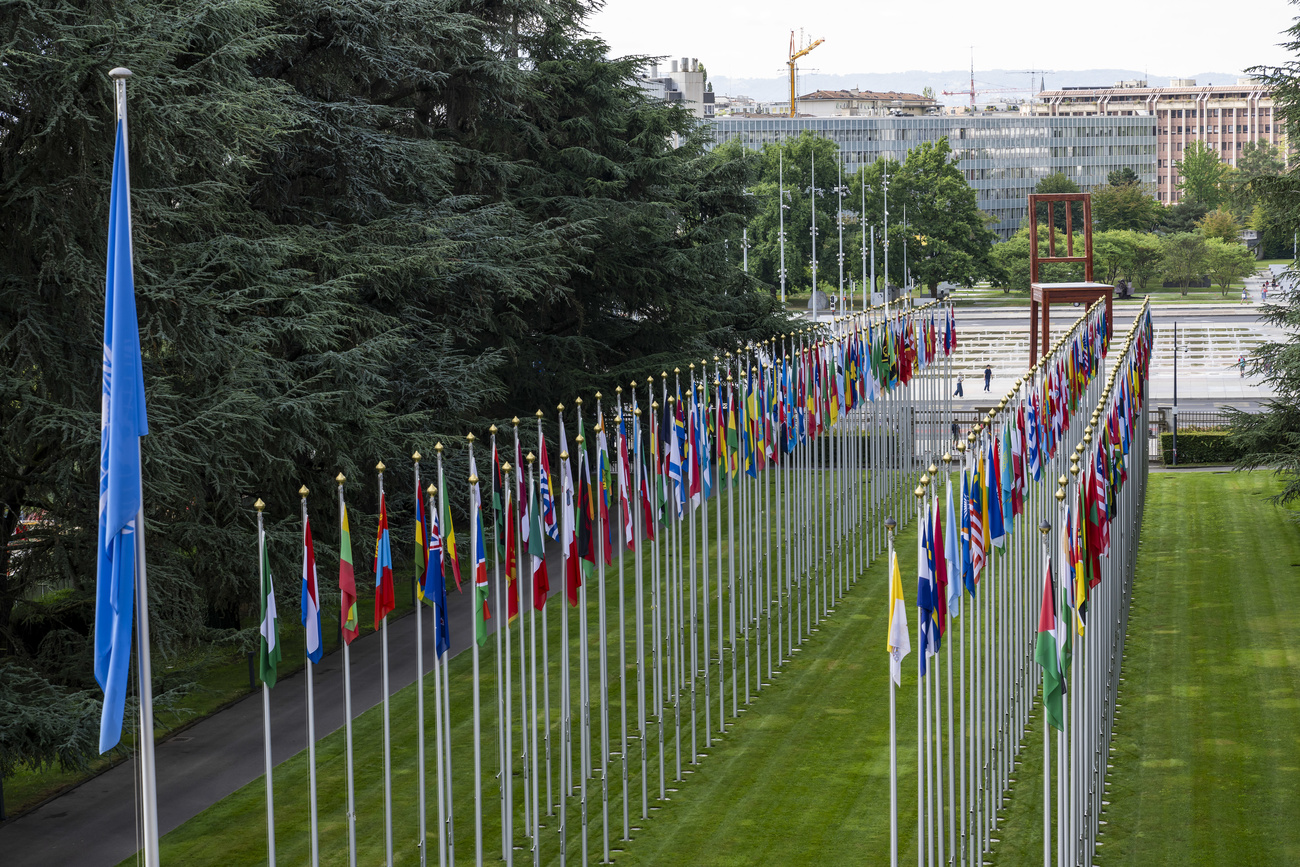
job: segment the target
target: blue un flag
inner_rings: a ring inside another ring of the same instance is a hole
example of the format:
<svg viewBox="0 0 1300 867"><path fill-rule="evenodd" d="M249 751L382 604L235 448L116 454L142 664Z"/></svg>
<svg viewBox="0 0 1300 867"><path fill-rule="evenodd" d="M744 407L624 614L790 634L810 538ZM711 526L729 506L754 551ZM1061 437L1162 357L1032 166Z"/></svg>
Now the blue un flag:
<svg viewBox="0 0 1300 867"><path fill-rule="evenodd" d="M143 504L139 437L148 434L138 326L134 295L128 173L125 124L118 119L110 198L103 361L102 422L96 611L94 637L94 674L104 693L100 740L101 754L119 743L121 736L130 657L135 578L137 517Z"/></svg>

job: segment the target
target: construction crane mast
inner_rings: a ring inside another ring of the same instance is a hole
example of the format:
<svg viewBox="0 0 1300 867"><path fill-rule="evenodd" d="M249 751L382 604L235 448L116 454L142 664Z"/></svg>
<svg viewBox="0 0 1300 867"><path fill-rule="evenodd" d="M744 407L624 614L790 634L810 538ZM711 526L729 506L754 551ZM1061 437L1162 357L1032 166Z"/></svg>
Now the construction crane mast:
<svg viewBox="0 0 1300 867"><path fill-rule="evenodd" d="M826 40L820 38L815 40L805 47L797 48L794 31L791 31L788 63L790 86L790 107L789 116L793 118L796 114L796 61L809 53Z"/></svg>

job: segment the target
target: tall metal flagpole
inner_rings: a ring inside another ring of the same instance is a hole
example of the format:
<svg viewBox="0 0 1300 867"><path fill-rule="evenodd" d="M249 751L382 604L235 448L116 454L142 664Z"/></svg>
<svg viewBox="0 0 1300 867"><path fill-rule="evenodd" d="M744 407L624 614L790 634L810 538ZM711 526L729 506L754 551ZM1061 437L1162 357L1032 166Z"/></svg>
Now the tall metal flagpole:
<svg viewBox="0 0 1300 867"><path fill-rule="evenodd" d="M898 867L898 799L896 697L897 686L894 682L891 672L889 692L890 700L890 867ZM894 554L894 536L897 524L896 520L891 516L885 519L888 550L886 561L887 579L892 589ZM891 609L889 615L892 624L894 613Z"/></svg>
<svg viewBox="0 0 1300 867"><path fill-rule="evenodd" d="M343 658L346 768L346 818L348 830L349 867L356 867L356 827L352 722L351 684L350 671L350 644L346 639L343 643ZM336 477L338 496L340 527L344 525L346 517L343 488L346 478L341 472Z"/></svg>
<svg viewBox="0 0 1300 867"><path fill-rule="evenodd" d="M512 704L513 700L509 624L508 620L502 627L494 629L496 677L498 766L499 782L499 808L501 816L501 857L509 867L513 864L514 833L512 720L513 716ZM500 548L502 544L500 527L494 519L494 580L497 600L506 599L502 584ZM493 424L489 429L494 479L497 473L497 426ZM503 490L509 484L509 461L504 466ZM510 499L506 498L503 508L508 515ZM518 442L517 423L514 436ZM520 734L526 739L526 731Z"/></svg>
<svg viewBox="0 0 1300 867"><path fill-rule="evenodd" d="M861 245L863 288L862 310L864 317L869 305L869 292L874 290L874 266L871 275L872 281L869 289L867 281L868 273L868 250L866 234L867 228L865 205L865 175L861 185L861 215L860 219L862 236ZM872 231L872 240L871 258L874 265L874 231Z"/></svg>
<svg viewBox="0 0 1300 867"><path fill-rule="evenodd" d="M262 684L265 781L268 846L268 865L275 867L276 861L272 767L273 769L270 721L269 687L264 679ZM266 504L259 498L254 504L257 515L259 581L260 592L265 593L266 583L263 550L265 543L265 535L263 523L263 511ZM153 864L159 863L156 859Z"/></svg>
<svg viewBox="0 0 1300 867"><path fill-rule="evenodd" d="M417 770L419 851L421 867L427 864L427 844L425 731L422 614L419 595L417 592L415 603L416 636L417 708ZM421 456L418 450L412 453L415 497L418 504L421 492L419 465ZM427 519L419 529L421 537L418 542L423 546L420 559L427 564L428 550ZM417 586L422 583L423 576L417 573L415 579Z"/></svg>
<svg viewBox="0 0 1300 867"><path fill-rule="evenodd" d="M475 844L475 862L478 867L483 866L482 761L480 692L480 658L479 643L476 635L471 637L472 661L474 788L475 820L474 836ZM471 591L473 595L472 604L476 606L483 604L478 598L477 577L477 550L481 541L477 536L481 519L481 512L478 521L471 513L470 532L470 554L473 564ZM468 481L470 486L471 506L476 501L481 503L481 497L478 491L479 479L472 471ZM469 452L470 466L474 468L473 451L474 436L471 432L466 437Z"/></svg>
<svg viewBox="0 0 1300 867"><path fill-rule="evenodd" d="M598 506L595 510L596 535L598 542L597 554L598 602L598 640L600 692L602 812L602 863L610 863L609 816L609 784L608 780L610 747L608 704L609 698L607 643L608 639L605 573L605 559L608 540L607 514L602 518L601 510ZM595 429L598 436L597 465L599 496L603 504L608 494L604 476L606 467L600 456L607 452L601 393L597 391L597 423Z"/></svg>
<svg viewBox="0 0 1300 867"><path fill-rule="evenodd" d="M317 799L314 698L314 664L310 656L310 650L305 648L306 658L305 670L307 731L309 782L309 805L310 863L315 867L319 864L319 831ZM306 503L306 497L309 491L305 485L299 489L301 516L305 535L308 518ZM304 578L308 567L306 559L306 549L304 546ZM310 563L310 568L314 568L314 563Z"/></svg>
<svg viewBox="0 0 1300 867"><path fill-rule="evenodd" d="M434 634L435 656L433 671L435 730L435 742L439 847L439 867L447 867L446 836L446 807L444 795L445 786L444 781L446 772L443 760L443 737L442 704L440 687L442 654L438 650L438 628L437 624L438 610L434 605ZM431 483L427 489L427 510L430 515L437 515L435 498L438 488ZM434 578L445 583L445 574L440 569ZM439 527L435 532L441 533L440 521L431 521L431 527ZM349 781L351 777L351 763L349 762ZM441 594L445 588L439 587L437 592ZM439 538L438 547L441 551L441 542ZM349 750L350 748L350 728L349 730ZM354 860L351 867L355 867Z"/></svg>
<svg viewBox="0 0 1300 867"><path fill-rule="evenodd" d="M888 156L883 163L882 185L884 205L883 210L883 232L882 236L884 275L884 300L886 328L890 327L890 296L888 258L889 245L888 226Z"/></svg>
<svg viewBox="0 0 1300 867"><path fill-rule="evenodd" d="M392 805L391 772L391 726L389 700L388 633L388 620L386 615L382 621L381 633L382 637L382 664L381 673L383 696L383 749L386 865L392 867L393 858ZM381 460L377 465L379 498L382 503L384 494L383 477L385 466Z"/></svg>
<svg viewBox="0 0 1300 867"><path fill-rule="evenodd" d="M446 851L448 863L455 864L455 843L452 777L451 716L449 659L450 654L449 650L439 662L442 668L442 711L443 739L442 748L445 759L445 778L439 780L446 797L445 829L446 839ZM447 494L442 462L444 447L440 441L434 445L437 462L439 501L440 531L443 516L449 515L446 510ZM445 564L448 553L445 545L443 552ZM450 645L450 635L448 635L448 645Z"/></svg>
<svg viewBox="0 0 1300 867"><path fill-rule="evenodd" d="M545 723L543 739L546 770L546 804L547 816L552 816L554 807L552 769L551 720L551 698L549 678L549 633L547 611L544 600L541 610L542 657L544 661L542 668L543 686L543 719ZM549 466L545 451L545 442L542 426L543 412L539 409L534 413L537 420L539 458L544 469ZM543 508L542 523L543 534L546 534L545 515L540 488L540 478L538 502L539 508ZM547 492L552 491L549 470L546 474ZM552 495L552 509L557 508ZM542 541L544 551L545 538Z"/></svg>
<svg viewBox="0 0 1300 867"><path fill-rule="evenodd" d="M635 546L635 537L627 531L631 515L621 513L625 505L630 509L633 501L627 488L631 471L623 457L630 456L626 447L627 433L630 427L622 397L622 386L616 386L617 404L615 436L616 448L613 458L619 468L615 475L618 480L618 493L614 499L622 524L615 520L614 526L622 529L618 534L622 544L615 547L618 559L619 697L620 721L620 754L623 818L623 841L630 840L630 816L629 791L626 656L626 599L624 550L629 543Z"/></svg>
<svg viewBox="0 0 1300 867"><path fill-rule="evenodd" d="M535 866L540 865L540 805L538 733L537 726L538 709L537 692L537 609L534 603L527 615L531 624L530 637L530 691L529 720L532 749L531 757L532 859ZM540 533L542 524L540 516L533 518L532 507L540 508L540 497L532 499L536 492L535 467L536 456L531 452L525 457L528 464L528 496L530 525L526 528L530 542L534 528ZM516 582L521 600L521 632L524 614L522 602L523 570L517 566ZM531 544L528 556L529 568L528 573L531 581L532 567ZM522 561L524 552L520 550L517 555L517 562ZM535 592L535 587L530 586L530 598ZM524 675L521 669L520 676L522 681Z"/></svg>
<svg viewBox="0 0 1300 867"><path fill-rule="evenodd" d="M572 478L563 416L564 406L561 402L556 408L560 440L561 498L560 519L561 563L561 673L560 684L561 726L559 827L560 865L564 867L567 857L567 831L568 803L572 794L571 679L569 614L570 607L568 577L572 523Z"/></svg>
<svg viewBox="0 0 1300 867"><path fill-rule="evenodd" d="M134 519L135 570L135 604L137 615L137 668L140 720L137 741L140 758L141 813L144 862L147 867L159 864L159 836L152 694L151 652L143 505L140 506ZM107 74L113 80L117 121L120 125L123 149L122 162L125 184L122 194L126 202L126 236L129 245L131 237L129 149L129 134L127 116L126 81L133 73L125 67L116 67ZM268 796L270 791L270 777L268 772ZM267 740L269 757L269 722ZM259 508L259 527L262 514Z"/></svg>

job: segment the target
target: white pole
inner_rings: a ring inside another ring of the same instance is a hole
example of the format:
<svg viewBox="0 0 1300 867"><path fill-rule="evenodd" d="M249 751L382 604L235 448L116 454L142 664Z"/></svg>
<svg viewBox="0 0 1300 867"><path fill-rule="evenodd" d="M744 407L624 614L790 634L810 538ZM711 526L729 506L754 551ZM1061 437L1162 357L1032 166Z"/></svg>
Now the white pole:
<svg viewBox="0 0 1300 867"><path fill-rule="evenodd" d="M391 784L391 727L389 693L388 638L388 622L386 614L382 622L382 665L381 670L383 697L383 747L385 814L385 842L386 864L391 867L393 863L392 801ZM377 465L379 498L382 504L384 495L383 478L384 466L382 462Z"/></svg>
<svg viewBox="0 0 1300 867"><path fill-rule="evenodd" d="M898 788L896 698L897 687L891 673L889 690L890 700L890 867L898 867ZM886 520L888 551L886 562L887 580L892 585L892 574L894 551L893 545L896 522L891 517ZM892 610L889 615L892 620L893 614Z"/></svg>
<svg viewBox="0 0 1300 867"><path fill-rule="evenodd" d="M480 689L480 651L476 634L471 637L472 667L473 732L475 829L474 829L476 867L483 866L482 763ZM481 541L478 537L482 511L477 518L471 514L470 533L470 555L472 566L471 581L472 605L477 606L482 604L478 597L477 580L477 548ZM479 496L477 489L480 479L475 475L469 478L471 503ZM473 435L467 435L470 463L473 467ZM476 610L475 619L481 616ZM388 691L385 684L385 698Z"/></svg>
<svg viewBox="0 0 1300 867"><path fill-rule="evenodd" d="M439 851L439 867L446 867L447 861L446 842L446 808L444 794L445 786L444 781L446 773L443 760L443 741L442 706L440 687L442 654L437 650L437 609L433 611L435 634L435 662L433 667L434 689L435 741ZM436 503L434 497L438 489L432 483L428 489L427 509L430 514L435 514ZM444 574L440 571L435 580L446 582ZM349 760L348 773L351 778L351 764ZM345 665L347 648L345 643ZM444 588L439 587L438 592L442 592ZM349 728L349 749L350 747L350 726ZM350 694L348 697L350 714ZM441 533L440 520L438 524Z"/></svg>
<svg viewBox="0 0 1300 867"><path fill-rule="evenodd" d="M136 570L135 603L137 610L137 673L140 693L139 702L140 723L137 739L140 756L141 809L144 860L147 867L159 864L156 768L152 703L151 646L149 623L146 557L144 538L144 514L141 506L135 518L135 538ZM129 154L126 90L126 80L133 75L129 69L117 66L108 73L114 84L117 120L121 123L124 148ZM124 152L123 161L126 183L125 198L128 203L128 238L130 234L130 181L129 160Z"/></svg>
<svg viewBox="0 0 1300 867"><path fill-rule="evenodd" d="M265 783L268 844L268 864L272 867L276 864L272 767L273 769L270 720L269 687L263 679L262 687L263 709ZM257 515L259 582L260 592L265 593L265 575L263 567L264 559L262 553L265 542L265 534L263 525L262 502L259 498Z"/></svg>
<svg viewBox="0 0 1300 867"><path fill-rule="evenodd" d="M314 665L308 654L306 658L304 675L306 688L307 735L309 770L309 805L310 811L309 822L311 863L313 867L319 867L319 835L317 797L314 703ZM305 535L308 518L306 503L307 488L303 486L300 491L301 515Z"/></svg>
<svg viewBox="0 0 1300 867"><path fill-rule="evenodd" d="M356 825L354 775L351 689L350 668L350 644L345 640L343 644L343 660L345 724L346 782L346 818L348 830L349 867L356 867ZM345 508L343 488L345 478L341 472L337 477L340 528L345 518Z"/></svg>
<svg viewBox="0 0 1300 867"><path fill-rule="evenodd" d="M418 592L415 601L416 633L417 709L417 788L418 792L419 840L418 844L421 867L427 864L426 785L424 690L422 618ZM419 466L420 454L417 450L413 455L414 488L417 504L421 493ZM427 566L428 540L426 535L421 544L425 547L422 554ZM421 529L422 535L428 532L428 522ZM414 577L418 586L423 576L418 574Z"/></svg>
<svg viewBox="0 0 1300 867"><path fill-rule="evenodd" d="M449 864L455 864L455 844L452 776L451 717L449 657L450 650L440 660L443 669L441 682L442 690L442 713L443 737L442 748L445 759L445 777L442 782L442 787L445 791L446 801L445 826L447 859ZM443 445L439 442L435 444L435 452L437 460L440 529L443 516L448 514L445 507L447 497L442 462ZM448 552L444 549L444 563ZM447 642L450 646L450 634ZM449 627L450 617L447 613Z"/></svg>
<svg viewBox="0 0 1300 867"><path fill-rule="evenodd" d="M811 206L811 238L812 242L811 251L812 287L811 301L813 312L813 319L814 325L818 320L819 314L817 300L818 283L817 278L817 249L816 226L816 210L815 203L817 192L815 184L815 149L811 156L811 174L809 191Z"/></svg>

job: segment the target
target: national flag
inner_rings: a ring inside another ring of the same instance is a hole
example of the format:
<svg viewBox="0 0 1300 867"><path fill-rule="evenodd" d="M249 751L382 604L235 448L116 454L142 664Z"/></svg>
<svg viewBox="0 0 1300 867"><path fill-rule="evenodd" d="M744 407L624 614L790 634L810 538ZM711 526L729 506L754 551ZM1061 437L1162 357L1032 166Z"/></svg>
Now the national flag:
<svg viewBox="0 0 1300 867"><path fill-rule="evenodd" d="M348 645L359 636L359 620L349 524L346 507L340 502L340 543L339 586L341 597L340 614L344 641Z"/></svg>
<svg viewBox="0 0 1300 867"><path fill-rule="evenodd" d="M621 416L618 425L618 485L621 511L623 518L625 543L628 550L634 550L636 541L633 523L633 512L630 502L630 480L631 470L628 447L628 436L627 423L625 417Z"/></svg>
<svg viewBox="0 0 1300 867"><path fill-rule="evenodd" d="M1063 706L1063 682L1060 652L1060 639L1061 625L1056 615L1055 594L1051 560L1049 556L1046 561L1038 631L1034 657L1043 671L1043 700L1050 725L1059 730L1064 729Z"/></svg>
<svg viewBox="0 0 1300 867"><path fill-rule="evenodd" d="M374 621L375 628L379 629L384 617L395 609L395 594L389 531L387 519L385 496L381 492L380 503L380 513L374 564L375 578L375 598Z"/></svg>
<svg viewBox="0 0 1300 867"><path fill-rule="evenodd" d="M919 660L920 676L924 677L927 672L927 660L938 653L940 640L935 619L934 563L932 542L930 536L931 530L928 521L922 521L921 533L922 537L922 546L919 558L918 572L917 604L919 611Z"/></svg>
<svg viewBox="0 0 1300 867"><path fill-rule="evenodd" d="M907 614L897 556L894 551L890 566L891 579L889 605L889 623L887 649L890 656L891 677L896 685L901 685L901 662L910 652L910 637Z"/></svg>
<svg viewBox="0 0 1300 867"><path fill-rule="evenodd" d="M970 502L969 515L971 548L972 580L977 587L982 576L988 539L985 529L987 525L987 508L984 493L984 482L981 477L980 466L983 459L976 455L970 483Z"/></svg>
<svg viewBox="0 0 1300 867"><path fill-rule="evenodd" d="M545 557L545 540L540 515L540 511L536 492L534 492L532 506L529 510L529 525L525 528L527 548L531 559L532 587L532 602L535 610L543 610L549 591L549 580Z"/></svg>
<svg viewBox="0 0 1300 867"><path fill-rule="evenodd" d="M1040 413L1037 406L1037 395L1036 392L1030 403L1026 423L1027 456L1028 460L1028 473L1036 481L1041 480L1041 466L1038 431Z"/></svg>
<svg viewBox="0 0 1300 867"><path fill-rule="evenodd" d="M279 624L277 613L273 580L267 547L265 532L259 526L259 540L261 569L259 645L259 670L261 679L269 688L276 685L277 667L281 657L281 648Z"/></svg>
<svg viewBox="0 0 1300 867"><path fill-rule="evenodd" d="M420 489L417 475L414 500L416 525L415 530L413 558L415 569L415 586L417 600L424 601L424 585L427 571L428 527L425 517L422 491Z"/></svg>
<svg viewBox="0 0 1300 867"><path fill-rule="evenodd" d="M565 579L567 596L571 605L578 605L578 589L581 585L581 576L577 545L574 484L563 417L561 416L559 423L559 435L561 454L561 507L563 511L562 530L563 535L562 548L564 553L566 572Z"/></svg>
<svg viewBox="0 0 1300 867"><path fill-rule="evenodd" d="M547 444L539 421L539 461L540 467L539 486L544 529L547 535L554 541L559 541L560 536L555 505L552 477L549 462Z"/></svg>
<svg viewBox="0 0 1300 867"><path fill-rule="evenodd" d="M443 569L444 560L441 534L436 510L432 510L430 514L429 545L426 568L424 575L422 598L434 607L435 648L437 657L449 650L450 642L445 577Z"/></svg>
<svg viewBox="0 0 1300 867"><path fill-rule="evenodd" d="M956 519L952 489L950 484L946 491L947 505L947 526L944 537L944 556L947 562L948 587L947 592L948 613L950 617L958 616L960 612L961 591L964 579L960 554L960 542L961 530Z"/></svg>
<svg viewBox="0 0 1300 867"><path fill-rule="evenodd" d="M933 512L933 533L930 541L931 547L929 554L933 562L934 585L934 595L933 599L936 623L940 640L945 636L947 626L946 622L948 587L947 557L944 550L945 540L941 517L941 505L935 496Z"/></svg>
<svg viewBox="0 0 1300 867"><path fill-rule="evenodd" d="M309 521L304 514L304 541L302 582L300 606L301 610L301 621L305 631L305 642L307 656L313 664L319 664L323 654L323 641L316 564L312 535Z"/></svg>
<svg viewBox="0 0 1300 867"><path fill-rule="evenodd" d="M139 333L134 294L128 162L125 121L118 119L111 182L102 366L101 447L94 652L94 675L104 694L100 730L100 752L104 753L120 742L132 648L132 619L134 615L137 517L142 508L142 482L139 438L148 434Z"/></svg>
<svg viewBox="0 0 1300 867"><path fill-rule="evenodd" d="M972 541L975 537L972 525L972 519L973 513L969 482L967 474L963 469L961 473L962 490L961 495L961 538L962 582L969 593L974 597L976 588L975 574L973 566L973 554L974 546Z"/></svg>
<svg viewBox="0 0 1300 867"><path fill-rule="evenodd" d="M471 484L471 543L474 559L474 617L476 642L481 646L487 642L487 621L491 618L488 602L489 587L487 575L486 556L480 487L475 459L471 451L470 464L470 475L474 480Z"/></svg>
<svg viewBox="0 0 1300 867"><path fill-rule="evenodd" d="M445 561L450 563L457 590L461 592L462 584L460 566L457 552L452 512L449 497L443 497L444 509L443 515L446 531L443 542L443 548Z"/></svg>
<svg viewBox="0 0 1300 867"><path fill-rule="evenodd" d="M600 525L603 531L602 546L602 554L606 565L612 565L613 537L613 530L609 516L610 491L611 485L611 472L607 433L602 408L598 401L597 432L597 481L599 488L599 506Z"/></svg>
<svg viewBox="0 0 1300 867"><path fill-rule="evenodd" d="M516 583L518 579L518 564L520 547L517 536L518 521L515 514L514 487L505 490L505 525L504 532L506 539L506 598L507 622L513 624L518 617L520 604L519 598L520 590ZM500 534L499 528L495 531Z"/></svg>
<svg viewBox="0 0 1300 867"><path fill-rule="evenodd" d="M998 440L996 436L991 436L988 448L987 476L985 478L987 485L984 495L987 519L986 528L990 543L1000 549L1004 547L1006 534L1002 504Z"/></svg>

